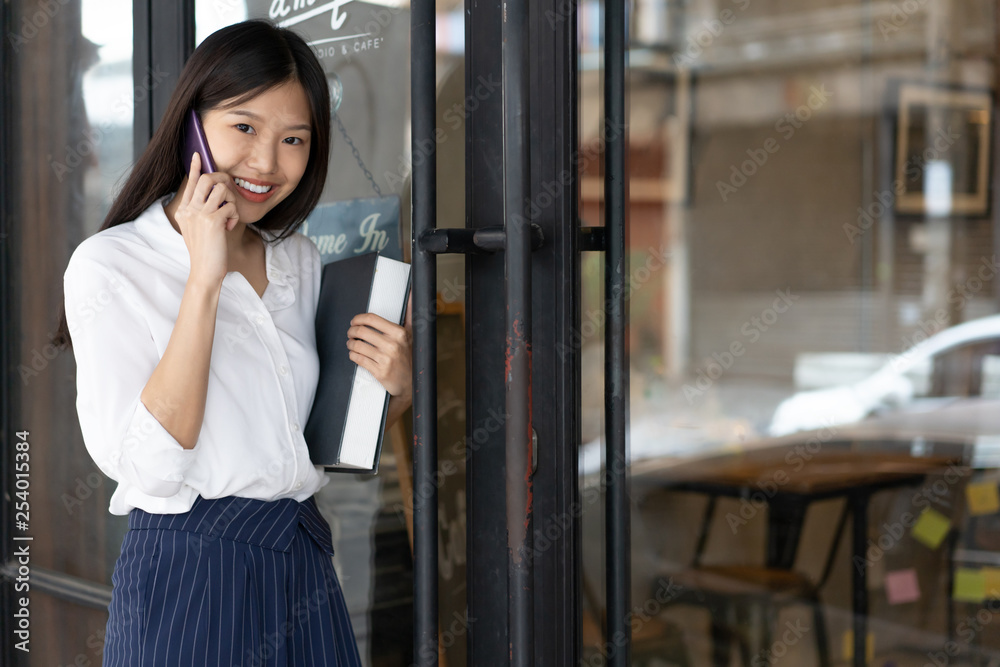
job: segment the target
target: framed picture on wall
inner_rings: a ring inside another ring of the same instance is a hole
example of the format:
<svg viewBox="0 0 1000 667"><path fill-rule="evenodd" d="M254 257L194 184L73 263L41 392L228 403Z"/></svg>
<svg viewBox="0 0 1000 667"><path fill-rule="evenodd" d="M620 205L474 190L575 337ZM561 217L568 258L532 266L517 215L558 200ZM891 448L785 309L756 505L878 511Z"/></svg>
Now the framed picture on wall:
<svg viewBox="0 0 1000 667"><path fill-rule="evenodd" d="M894 172L897 213L930 216L959 215L969 217L985 216L989 208L989 162L992 119L992 103L990 91L983 89L967 89L906 82L899 82Z"/></svg>

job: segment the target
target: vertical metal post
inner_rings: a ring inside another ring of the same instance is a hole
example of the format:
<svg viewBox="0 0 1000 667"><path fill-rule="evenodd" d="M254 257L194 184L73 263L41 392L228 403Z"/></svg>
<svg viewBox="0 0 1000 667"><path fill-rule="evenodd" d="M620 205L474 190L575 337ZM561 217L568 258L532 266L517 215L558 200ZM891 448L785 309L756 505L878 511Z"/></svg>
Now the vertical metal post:
<svg viewBox="0 0 1000 667"><path fill-rule="evenodd" d="M991 132L990 170L991 176L991 187L988 195L991 199L990 208L992 220L993 252L1000 255L1000 132L997 131L995 123L1000 113L1000 68L994 68L992 103L991 107L994 126ZM1000 304L1000 271L993 276L993 299L994 307ZM994 17L993 34L1000 35L1000 0L995 0L993 13ZM1000 58L1000 39L994 39L994 58Z"/></svg>
<svg viewBox="0 0 1000 667"><path fill-rule="evenodd" d="M438 663L438 563L437 488L434 483L437 464L436 301L436 257L423 248L419 239L436 224L436 152L435 133L436 111L436 83L435 0L413 0L411 7L411 83L412 161L422 166L412 172L412 236L411 249L413 308L413 423L414 441L413 464L414 596L414 660L417 667L436 667Z"/></svg>
<svg viewBox="0 0 1000 667"><path fill-rule="evenodd" d="M196 45L195 0L182 0L178 2L155 2L151 0L133 0L133 74L136 91L142 86L149 86L148 94L134 100L134 123L133 127L134 155L136 159L144 152L164 113L181 71ZM155 72L155 86L152 78Z"/></svg>
<svg viewBox="0 0 1000 667"><path fill-rule="evenodd" d="M504 215L506 238L504 274L506 301L505 400L508 423L505 430L506 459L506 515L508 558L508 609L510 666L529 667L534 660L533 575L531 542L532 520L531 307L531 229L527 213L530 190L530 168L528 142L529 85L528 70L528 0L504 0L502 30L503 152Z"/></svg>
<svg viewBox="0 0 1000 667"><path fill-rule="evenodd" d="M853 643L853 655L852 664L856 667L863 667L868 664L867 657L867 617L864 612L868 609L867 569L863 563L859 568L856 564L852 571ZM869 496L867 491L857 491L849 496L849 501L852 511L852 556L856 558L860 554L864 554L867 547L868 531L868 517L867 513Z"/></svg>
<svg viewBox="0 0 1000 667"><path fill-rule="evenodd" d="M627 30L625 0L611 0L605 3L604 39L605 87L605 221L607 240L605 271L605 296L608 313L605 340L606 480L606 534L607 638L613 648L609 653L609 666L624 667L631 664L631 630L627 618L630 601L630 503L627 485L626 430L628 403L628 361L626 349L627 315L625 298L627 285L626 230L627 186L626 156L627 128L625 93Z"/></svg>

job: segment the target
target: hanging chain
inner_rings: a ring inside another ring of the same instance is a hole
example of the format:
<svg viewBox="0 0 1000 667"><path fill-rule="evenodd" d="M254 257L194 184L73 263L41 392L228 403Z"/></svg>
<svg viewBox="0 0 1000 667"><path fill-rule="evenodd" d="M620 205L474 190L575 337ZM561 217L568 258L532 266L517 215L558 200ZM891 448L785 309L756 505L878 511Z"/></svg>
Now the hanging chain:
<svg viewBox="0 0 1000 667"><path fill-rule="evenodd" d="M372 174L366 166L358 149L348 134L346 129L342 121L337 113L333 113L333 117L336 121L340 131L351 150L354 157L377 196L381 198L383 195Z"/></svg>

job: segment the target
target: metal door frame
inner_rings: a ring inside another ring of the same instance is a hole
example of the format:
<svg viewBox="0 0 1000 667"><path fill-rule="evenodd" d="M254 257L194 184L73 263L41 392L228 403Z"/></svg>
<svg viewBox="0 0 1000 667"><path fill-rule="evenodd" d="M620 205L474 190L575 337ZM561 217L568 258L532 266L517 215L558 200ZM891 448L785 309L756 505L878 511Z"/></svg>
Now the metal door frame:
<svg viewBox="0 0 1000 667"><path fill-rule="evenodd" d="M436 229L434 2L413 0L411 7L413 153L425 158L413 176L414 374L414 489L431 490L414 494L414 652L418 666L437 666L437 597L437 496L432 477L437 468L435 338L436 253L453 252L466 254L467 532L468 665L577 665L581 646L581 508L578 484L578 449L580 441L580 250L605 250L606 346L607 483L608 633L620 648L609 657L612 665L627 665L630 659L631 634L626 614L629 604L629 506L625 459L625 427L628 409L626 274L625 85L626 3L606 3L606 56L606 228L580 230L578 219L577 43L576 0L466 2L466 93L484 81L499 81L499 90L466 109L466 228ZM498 412L504 415L503 428L485 428ZM533 546L535 536L545 536L544 548Z"/></svg>

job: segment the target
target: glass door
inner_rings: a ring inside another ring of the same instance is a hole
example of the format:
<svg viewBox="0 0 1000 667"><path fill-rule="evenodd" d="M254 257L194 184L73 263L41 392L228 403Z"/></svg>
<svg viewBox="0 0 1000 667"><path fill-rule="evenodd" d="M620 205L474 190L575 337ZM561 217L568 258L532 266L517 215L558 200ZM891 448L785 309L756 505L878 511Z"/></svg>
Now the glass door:
<svg viewBox="0 0 1000 667"><path fill-rule="evenodd" d="M226 3L197 1L195 7L197 43L219 28L246 19L267 19L302 34L324 67L331 93L332 138L329 177L320 202L300 229L318 247L325 263L376 250L395 259L409 260L411 170L416 162L410 150L409 49L410 11L408 3L395 1L314 3L250 0ZM409 664L412 660L412 560L409 529L412 512L409 447L411 418L406 415L387 437L377 476L331 474L331 480L317 495L318 505L332 527L335 553L334 562L343 590L364 665ZM447 64L461 59L463 41L443 41L438 56ZM441 576L462 580L464 557L448 558ZM447 521L450 531L443 537L459 544L464 540L463 526L458 518ZM439 7L439 20L446 26L459 6L452 2ZM446 511L449 517L458 517L460 491L453 490ZM461 331L459 311L454 312L452 330ZM457 613L465 602L460 598L446 610ZM451 362L452 372L461 381L460 365ZM447 648L458 653L464 647L451 641Z"/></svg>
<svg viewBox="0 0 1000 667"><path fill-rule="evenodd" d="M990 663L1000 656L999 634L972 619L996 620L998 545L983 532L998 522L996 438L1000 430L993 357L998 343L996 161L997 2L886 3L858 1L639 0L631 4L629 51L630 321L631 623L634 665L776 665ZM604 664L617 645L604 632L604 513L601 499L603 326L600 256L584 254L581 310L583 413L581 444L585 664ZM609 3L585 0L580 3L580 208L583 225L599 225L603 215L602 16Z"/></svg>

